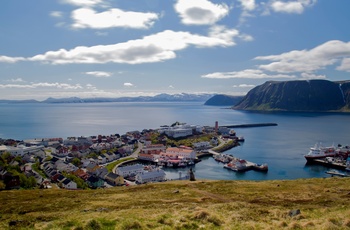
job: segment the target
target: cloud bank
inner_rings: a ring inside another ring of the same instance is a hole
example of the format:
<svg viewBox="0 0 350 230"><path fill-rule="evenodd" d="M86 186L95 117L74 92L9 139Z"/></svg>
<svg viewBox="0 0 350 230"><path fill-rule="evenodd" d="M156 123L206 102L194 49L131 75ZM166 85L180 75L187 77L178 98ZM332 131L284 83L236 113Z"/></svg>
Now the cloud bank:
<svg viewBox="0 0 350 230"><path fill-rule="evenodd" d="M0 62L14 63L18 61L35 61L53 64L64 64L83 63L87 64L98 63L116 63L135 64L160 62L177 57L175 51L182 50L190 46L194 46L198 48L218 47L225 47L232 46L236 44L233 40L234 37L238 36L239 32L234 29L228 29L222 26L220 27L213 27L208 36L192 34L188 32L178 32L167 30L153 35L147 36L141 39L127 41L127 42L110 45L101 45L88 47L84 46L79 46L70 50L61 49L57 51L51 51L28 58L16 57L0 56Z"/></svg>

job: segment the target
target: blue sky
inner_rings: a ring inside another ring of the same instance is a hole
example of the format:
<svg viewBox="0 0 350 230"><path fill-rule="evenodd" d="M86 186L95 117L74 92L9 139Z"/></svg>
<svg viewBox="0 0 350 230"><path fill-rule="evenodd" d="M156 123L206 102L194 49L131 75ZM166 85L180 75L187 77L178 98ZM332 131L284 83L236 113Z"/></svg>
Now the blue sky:
<svg viewBox="0 0 350 230"><path fill-rule="evenodd" d="M59 98L76 96L81 98L151 95L162 93L219 93L235 95L242 95L254 87L270 80L289 80L312 79L345 80L349 79L350 65L350 13L350 0L213 0L153 0L141 1L119 0L38 0L34 1L12 0L0 1L0 99L32 99L43 100L49 97Z"/></svg>

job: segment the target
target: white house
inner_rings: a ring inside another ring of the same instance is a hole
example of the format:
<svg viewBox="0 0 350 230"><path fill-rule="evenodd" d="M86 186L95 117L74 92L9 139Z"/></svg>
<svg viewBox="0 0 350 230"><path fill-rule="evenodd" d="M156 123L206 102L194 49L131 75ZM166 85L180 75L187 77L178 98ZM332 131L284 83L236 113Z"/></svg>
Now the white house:
<svg viewBox="0 0 350 230"><path fill-rule="evenodd" d="M201 141L203 142L199 142L193 143L193 147L196 149L207 149L211 147L211 146L210 142L206 141Z"/></svg>
<svg viewBox="0 0 350 230"><path fill-rule="evenodd" d="M43 145L37 146L26 147L22 145L16 146L18 147L8 146L2 145L0 149L0 152L9 152L11 155L16 156L18 155L23 156L25 154L30 154L37 151L41 150L45 147Z"/></svg>
<svg viewBox="0 0 350 230"><path fill-rule="evenodd" d="M166 175L164 171L160 169L156 169L158 170L150 171L149 172L147 171L141 172L136 175L135 180L136 182L141 184L143 183L154 182L158 182L166 180Z"/></svg>
<svg viewBox="0 0 350 230"><path fill-rule="evenodd" d="M107 156L101 155L99 156L98 157L98 163L101 164L105 164L107 162L106 157Z"/></svg>
<svg viewBox="0 0 350 230"><path fill-rule="evenodd" d="M139 173L144 171L144 169L143 165L139 164L135 164L135 165L126 166L122 167L118 167L116 171L117 174L124 177L133 176Z"/></svg>

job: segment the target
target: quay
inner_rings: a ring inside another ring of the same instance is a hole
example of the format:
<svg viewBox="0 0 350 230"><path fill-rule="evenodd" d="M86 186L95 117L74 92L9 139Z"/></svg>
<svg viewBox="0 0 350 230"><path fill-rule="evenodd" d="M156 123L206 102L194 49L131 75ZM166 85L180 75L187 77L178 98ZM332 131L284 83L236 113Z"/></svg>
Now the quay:
<svg viewBox="0 0 350 230"><path fill-rule="evenodd" d="M251 124L246 124L230 125L223 125L218 127L236 128L244 128L259 127L272 126L276 126L279 124L275 123L255 123Z"/></svg>
<svg viewBox="0 0 350 230"><path fill-rule="evenodd" d="M332 168L334 168L344 170L346 169L346 164L344 163L333 162L327 161L324 157L324 159L323 158L319 159L315 159L311 161L309 161L306 163L311 165L313 164L317 164Z"/></svg>

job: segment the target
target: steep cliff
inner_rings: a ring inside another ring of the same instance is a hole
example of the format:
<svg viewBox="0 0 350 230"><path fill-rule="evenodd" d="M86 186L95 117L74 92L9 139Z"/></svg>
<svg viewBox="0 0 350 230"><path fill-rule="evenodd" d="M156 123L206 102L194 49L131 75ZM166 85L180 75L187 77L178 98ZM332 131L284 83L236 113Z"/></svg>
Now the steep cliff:
<svg viewBox="0 0 350 230"><path fill-rule="evenodd" d="M218 94L219 95L215 95L209 99L205 102L205 105L222 106L233 106L235 105L243 99L243 96L234 96Z"/></svg>
<svg viewBox="0 0 350 230"><path fill-rule="evenodd" d="M259 110L298 111L347 111L350 107L350 81L337 82L333 82L325 80L302 80L298 81L283 81L279 82L275 81L269 81L250 90L246 96L234 107L235 109L252 110Z"/></svg>

